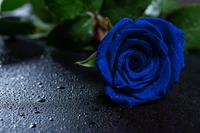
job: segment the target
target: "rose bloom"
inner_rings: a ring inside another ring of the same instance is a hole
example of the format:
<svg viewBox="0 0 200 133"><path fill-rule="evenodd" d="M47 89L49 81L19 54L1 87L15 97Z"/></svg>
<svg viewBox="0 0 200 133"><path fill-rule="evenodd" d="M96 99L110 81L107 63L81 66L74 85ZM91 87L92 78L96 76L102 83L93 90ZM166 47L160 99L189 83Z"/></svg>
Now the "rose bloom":
<svg viewBox="0 0 200 133"><path fill-rule="evenodd" d="M164 20L156 18L142 18L135 21L129 18L125 18L118 22L109 32L102 41L97 51L96 64L99 71L101 77L104 83L106 93L110 98L112 100L119 104L125 104L129 106L132 106L161 98L168 93L179 79L180 71L184 66L184 59L183 55L184 47L184 43L183 32L172 24Z"/></svg>

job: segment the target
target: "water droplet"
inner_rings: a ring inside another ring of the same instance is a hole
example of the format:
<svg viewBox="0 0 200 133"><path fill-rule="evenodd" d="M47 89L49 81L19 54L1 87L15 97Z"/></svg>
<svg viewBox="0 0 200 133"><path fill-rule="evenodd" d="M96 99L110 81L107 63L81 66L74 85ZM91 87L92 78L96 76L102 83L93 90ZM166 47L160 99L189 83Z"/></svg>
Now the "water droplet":
<svg viewBox="0 0 200 133"><path fill-rule="evenodd" d="M44 98L41 98L37 100L37 102L41 102L42 103L46 101Z"/></svg>
<svg viewBox="0 0 200 133"><path fill-rule="evenodd" d="M37 111L34 111L35 114L38 114L42 112L35 110Z"/></svg>
<svg viewBox="0 0 200 133"><path fill-rule="evenodd" d="M19 116L24 117L26 115L24 113L20 113Z"/></svg>
<svg viewBox="0 0 200 133"><path fill-rule="evenodd" d="M41 88L43 88L43 86L41 85L38 86Z"/></svg>
<svg viewBox="0 0 200 133"><path fill-rule="evenodd" d="M81 115L82 114L78 114L77 119L80 119Z"/></svg>
<svg viewBox="0 0 200 133"><path fill-rule="evenodd" d="M65 87L63 86L57 86L57 89L65 89Z"/></svg>
<svg viewBox="0 0 200 133"><path fill-rule="evenodd" d="M49 118L49 121L53 121L53 118Z"/></svg>
<svg viewBox="0 0 200 133"><path fill-rule="evenodd" d="M0 121L3 121L3 118L0 118Z"/></svg>
<svg viewBox="0 0 200 133"><path fill-rule="evenodd" d="M41 85L42 85L42 82L39 82L36 84Z"/></svg>
<svg viewBox="0 0 200 133"><path fill-rule="evenodd" d="M30 128L35 128L36 126L36 124L35 123L31 123L29 127Z"/></svg>

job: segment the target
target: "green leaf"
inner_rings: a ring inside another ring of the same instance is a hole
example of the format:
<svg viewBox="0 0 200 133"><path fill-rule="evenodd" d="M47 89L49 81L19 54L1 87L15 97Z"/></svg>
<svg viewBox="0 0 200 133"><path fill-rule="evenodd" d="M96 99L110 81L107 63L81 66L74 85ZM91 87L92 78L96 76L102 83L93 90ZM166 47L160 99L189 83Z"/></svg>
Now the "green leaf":
<svg viewBox="0 0 200 133"><path fill-rule="evenodd" d="M94 46L93 47L91 43L90 45L88 45L84 47L83 48L84 51L91 51L89 52L94 51L95 51L95 47Z"/></svg>
<svg viewBox="0 0 200 133"><path fill-rule="evenodd" d="M103 3L103 0L82 0L82 1L86 7L88 11L95 12L99 11Z"/></svg>
<svg viewBox="0 0 200 133"><path fill-rule="evenodd" d="M97 52L93 53L90 57L85 60L76 62L76 64L86 67L95 67L96 66L95 61L96 63L96 53Z"/></svg>
<svg viewBox="0 0 200 133"><path fill-rule="evenodd" d="M80 15L80 14L84 9L84 5L81 0L45 0L46 5L49 7L49 11L50 10L57 15L57 17L64 19L73 19L78 16Z"/></svg>
<svg viewBox="0 0 200 133"><path fill-rule="evenodd" d="M35 32L33 34L29 34L28 37L32 39L38 39L47 37L47 36L52 29L53 29L53 25L48 24L41 21L37 21L33 22L33 23L36 28Z"/></svg>
<svg viewBox="0 0 200 133"><path fill-rule="evenodd" d="M3 0L1 7L1 11L8 11L13 10L20 7L21 6L29 2L27 1L29 0Z"/></svg>
<svg viewBox="0 0 200 133"><path fill-rule="evenodd" d="M170 21L171 22L176 26L184 31L185 35L185 50L200 50L200 19L199 15L200 9L200 5L191 5L179 9L173 12L167 16L166 20Z"/></svg>
<svg viewBox="0 0 200 133"><path fill-rule="evenodd" d="M39 21L31 21L27 19L23 18L16 19L18 18L13 19L7 18L1 18L0 21L0 35L14 36L19 35L27 35L29 38L36 39L44 37L46 37L48 33L52 28L52 25L47 24Z"/></svg>
<svg viewBox="0 0 200 133"><path fill-rule="evenodd" d="M43 21L48 22L54 22L56 19L55 13L54 15L51 11L50 12L47 6L45 4L44 0L30 0L31 3L33 8L33 13L35 14L43 20Z"/></svg>
<svg viewBox="0 0 200 133"><path fill-rule="evenodd" d="M42 32L40 33L35 33L28 35L28 38L33 39L39 39L44 38L49 34L46 32Z"/></svg>
<svg viewBox="0 0 200 133"><path fill-rule="evenodd" d="M0 0L0 11L1 13L1 8L3 1L4 0Z"/></svg>
<svg viewBox="0 0 200 133"><path fill-rule="evenodd" d="M82 45L86 44L92 39L93 35L93 18L90 16L86 14L81 16L80 16L73 20L66 20L61 23L54 28L50 33L47 38L47 44L62 48L71 48Z"/></svg>
<svg viewBox="0 0 200 133"><path fill-rule="evenodd" d="M134 19L136 19L143 15L145 10L147 7L151 2L151 0L125 0L121 1L117 0L104 0L103 5L100 12L101 12L104 17L106 17L110 18L111 22L115 24L116 23L123 18L128 17Z"/></svg>
<svg viewBox="0 0 200 133"><path fill-rule="evenodd" d="M164 13L169 13L175 10L180 8L181 7L181 3L180 5L179 1L175 0L161 0L160 4L161 8L161 12Z"/></svg>
<svg viewBox="0 0 200 133"><path fill-rule="evenodd" d="M25 35L30 34L35 32L36 28L36 26L31 22L27 20L17 20L13 21L15 20L0 19L0 35L6 35L10 36L19 35Z"/></svg>
<svg viewBox="0 0 200 133"><path fill-rule="evenodd" d="M149 5L145 11L145 14L152 17L157 17L160 13L164 13L166 14L171 12L181 7L180 3L176 0L152 0L151 4Z"/></svg>

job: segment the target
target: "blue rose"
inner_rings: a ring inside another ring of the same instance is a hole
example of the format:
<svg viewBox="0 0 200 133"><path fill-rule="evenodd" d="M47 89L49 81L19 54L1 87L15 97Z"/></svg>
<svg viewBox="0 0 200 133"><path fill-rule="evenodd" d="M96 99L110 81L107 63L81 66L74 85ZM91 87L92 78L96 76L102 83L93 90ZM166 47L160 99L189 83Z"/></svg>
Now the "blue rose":
<svg viewBox="0 0 200 133"><path fill-rule="evenodd" d="M131 106L139 104L158 99L162 97L171 90L174 85L179 79L180 71L184 66L184 56L183 58L184 43L183 32L177 28L172 24L164 20L156 18L144 18L134 21L126 17L116 24L105 37L99 46L98 51L97 49L96 65L104 82L105 90L106 93L110 98L112 100L119 104L126 104L129 106Z"/></svg>

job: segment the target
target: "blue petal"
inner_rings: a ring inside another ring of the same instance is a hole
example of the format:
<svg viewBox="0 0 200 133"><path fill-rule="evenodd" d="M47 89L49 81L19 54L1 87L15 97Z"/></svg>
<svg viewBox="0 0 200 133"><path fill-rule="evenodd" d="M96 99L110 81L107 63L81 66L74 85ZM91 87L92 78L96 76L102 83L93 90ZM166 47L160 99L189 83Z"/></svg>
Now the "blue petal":
<svg viewBox="0 0 200 133"><path fill-rule="evenodd" d="M136 54L139 52L140 55L141 53L142 52L138 51L131 49L130 49L121 54L119 60L118 58L118 63L114 78L114 82L113 87L119 88L123 88L131 85L135 83L134 81L135 81L134 79L139 77L136 76L141 76L136 72L131 72L135 74L130 76L130 77L123 73L124 69L128 69L124 66L127 64L126 60L129 60L129 56L133 56L131 55ZM150 69L152 68L146 67L149 68L148 71L152 70ZM129 71L134 71L130 69ZM149 63L148 66L150 66ZM127 67L129 67L128 65ZM134 77L135 76L137 77Z"/></svg>
<svg viewBox="0 0 200 133"><path fill-rule="evenodd" d="M148 23L150 25L146 26L147 29L141 27L145 25L140 25L139 23L131 23L122 29L118 31L115 35L115 37L112 43L108 48L107 57L109 61L109 68L113 74L114 72L113 67L114 69L114 64L116 57L117 54L120 53L118 50L123 51L119 49L122 46L127 44L123 41L129 39L138 39L138 34L143 34L144 32L144 37L142 36L144 38L140 38L140 40L145 40L145 35L150 36L156 37L157 39L161 40L163 39L160 33L154 26L147 22L145 20L143 24L144 24ZM166 48L167 51L167 47L165 46L160 46ZM139 28L136 27L138 26Z"/></svg>
<svg viewBox="0 0 200 133"><path fill-rule="evenodd" d="M112 84L112 80L113 76L112 76L108 67L108 61L110 60L107 60L107 51L109 46L113 40L113 37L117 31L127 25L132 22L132 19L126 18L127 19L123 19L115 25L112 29L104 38L98 48L97 53L96 61L96 65L102 78L103 78L104 82L106 82L110 84Z"/></svg>
<svg viewBox="0 0 200 133"><path fill-rule="evenodd" d="M126 61L125 64L123 65L125 65L123 69L123 73L126 78L128 85L132 87L130 88L136 89L136 87L138 84L137 80L138 81L141 83L143 82L144 83L148 81L149 83L150 79L151 78L146 78L146 74L147 75L150 73L154 66L153 62L151 61L146 68L142 71L138 73L138 72L131 71L131 70L128 65ZM154 75L151 75L152 78ZM140 74L140 78L139 76Z"/></svg>
<svg viewBox="0 0 200 133"><path fill-rule="evenodd" d="M121 74L122 76L123 74L122 75L124 69L125 70L126 70L125 65L124 67L125 63L125 59L129 57L126 56L128 56L133 53L134 53L134 50L130 50L132 49L128 50L122 53L121 54L118 59L118 63L117 67L119 71ZM128 73L131 72L133 77L131 78L138 78L145 75L150 71L152 66L148 66L150 65L146 66L149 68L147 69L146 69L140 72L133 72L132 70L128 70Z"/></svg>
<svg viewBox="0 0 200 133"><path fill-rule="evenodd" d="M153 53L158 53L156 52L162 53L166 55L167 55L168 49L167 45L164 42L163 44L163 40L162 40L156 36L157 35L152 34L146 30L142 29L136 29L132 28L134 29L121 30L120 33L120 34L124 35L123 34L129 35L128 39L129 38L136 38L140 40L144 40L146 42L152 47Z"/></svg>
<svg viewBox="0 0 200 133"><path fill-rule="evenodd" d="M136 48L140 47L142 52L148 57L146 58L151 58L152 56L153 55L151 46L144 40L140 40L136 38L128 38L123 42L123 46L122 44L117 52L117 55L116 57L117 59L119 55L125 51L129 49L139 50Z"/></svg>
<svg viewBox="0 0 200 133"><path fill-rule="evenodd" d="M156 74L154 74L159 76L160 74L160 70L162 70L164 66L164 64L163 64L165 61L168 55L168 46L167 48L166 44L164 44L162 40L161 40L155 36L154 35L150 35L147 33L143 33L145 32L138 31L138 34L134 35L136 38L145 40L147 42L152 46L153 54L154 57L158 57L159 59L159 67ZM136 29L135 31L137 31Z"/></svg>
<svg viewBox="0 0 200 133"><path fill-rule="evenodd" d="M127 95L120 92L118 93L109 86L105 86L106 93L110 98L112 100L119 104L126 104L128 106L133 106L139 104L141 104L147 102L147 100L136 98L138 97L131 96L127 96Z"/></svg>
<svg viewBox="0 0 200 133"><path fill-rule="evenodd" d="M157 27L144 19L138 19L135 21L134 22L123 29L123 30L127 31L125 30L134 28L141 29L145 29L147 32L156 36L161 40L163 40L163 36L159 30L158 31Z"/></svg>
<svg viewBox="0 0 200 133"><path fill-rule="evenodd" d="M124 71L124 73L122 73L126 76L125 77L129 79L128 82L129 88L134 92L136 90L142 89L156 80L158 76L155 74L158 69L159 63L159 62L158 58L154 58L150 61L149 65L152 66L151 71L145 75L141 77L134 79L132 79L134 78L130 76L132 76L130 72L129 74Z"/></svg>
<svg viewBox="0 0 200 133"><path fill-rule="evenodd" d="M163 97L167 92L167 87L170 81L171 75L171 64L169 59L168 57L165 63L164 67L162 71L160 71L161 75L158 79L151 84L150 83L147 87L143 88L143 90L132 94L132 96L140 98L146 100L153 100Z"/></svg>
<svg viewBox="0 0 200 133"><path fill-rule="evenodd" d="M179 59L181 67L182 69L184 66L184 58L183 54L184 48L184 34L181 30L176 27L171 23L167 21L162 19L148 18L144 18L141 20L145 20L147 21L156 27L160 31L164 38L165 43L169 48L170 46L174 48L174 49L177 53L177 54L180 59Z"/></svg>
<svg viewBox="0 0 200 133"><path fill-rule="evenodd" d="M168 86L167 88L169 92L177 81L178 83L181 67L182 67L180 63L179 62L180 59L175 50L170 46L169 54L169 58L171 62L171 76L170 81Z"/></svg>
<svg viewBox="0 0 200 133"><path fill-rule="evenodd" d="M124 77L124 76L120 74L118 70L116 70L113 82L113 86L112 84L113 88L122 89L128 86L127 81Z"/></svg>
<svg viewBox="0 0 200 133"><path fill-rule="evenodd" d="M109 45L107 54L107 58L109 62L108 66L109 64L109 69L113 75L114 71L113 67L114 69L114 66L115 68L114 63L117 57L116 56L118 50L121 45L123 45L122 43L125 37L126 36L119 35L118 33L115 34L115 38L111 44Z"/></svg>

